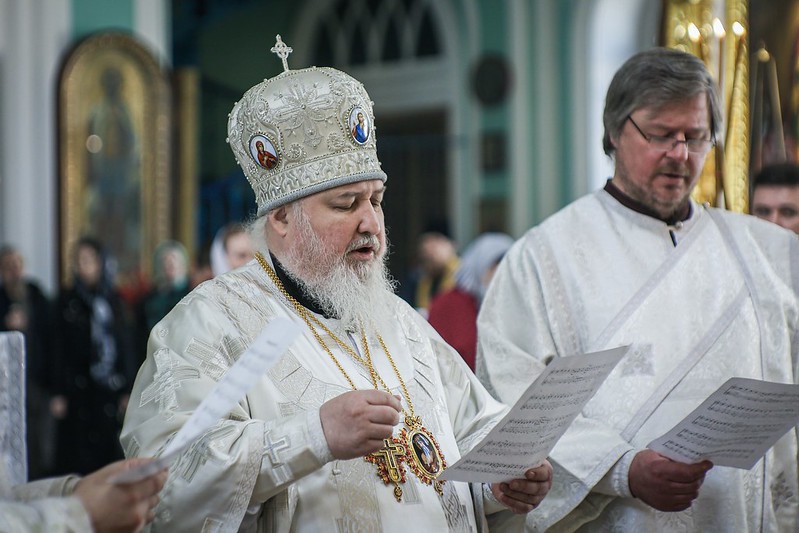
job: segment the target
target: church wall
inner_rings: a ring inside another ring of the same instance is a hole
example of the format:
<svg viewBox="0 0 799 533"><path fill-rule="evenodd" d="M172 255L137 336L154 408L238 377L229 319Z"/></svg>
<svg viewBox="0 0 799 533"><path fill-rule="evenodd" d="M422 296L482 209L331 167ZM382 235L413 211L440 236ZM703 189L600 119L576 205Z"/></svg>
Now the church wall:
<svg viewBox="0 0 799 533"><path fill-rule="evenodd" d="M510 114L510 170L507 194L510 211L509 232L516 237L567 203L572 195L571 174L575 159L579 159L581 152L576 150L573 144L571 88L573 83L571 65L576 11L582 3L569 0L543 0L535 3L512 2L508 21L511 64L515 75Z"/></svg>
<svg viewBox="0 0 799 533"><path fill-rule="evenodd" d="M67 3L56 0L2 0L0 4L0 34L3 42L0 48L0 140L0 241L17 247L25 258L27 272L42 282L46 290L52 293L55 286L57 242L56 238L57 208L55 169L56 146L55 123L55 86L61 54L71 39L71 12Z"/></svg>
<svg viewBox="0 0 799 533"><path fill-rule="evenodd" d="M297 2L281 1L255 5L220 18L199 33L197 41L197 66L206 82L201 92L202 98L200 121L205 135L202 140L203 149L201 155L202 177L207 178L227 176L238 168L232 153L225 141L227 134L227 117L234 104L248 88L267 78L278 74L282 69L280 61L270 50L275 44L275 34L281 34L284 41L291 45L293 24L291 13L300 7Z"/></svg>
<svg viewBox="0 0 799 533"><path fill-rule="evenodd" d="M517 70L509 59L510 35L507 27L512 4L508 2L479 2L481 43L478 61L488 56L503 58L507 65L510 79L507 94L498 104L483 104L476 98L477 84L494 82L476 79L475 73L476 65L474 61L470 68L470 85L468 89L471 102L479 107L480 117L479 143L481 154L479 178L479 211L476 231L492 230L507 231L508 213L508 200L510 191L509 178L511 169L508 161L514 148L509 144L510 134L510 96L513 90L518 90L514 86Z"/></svg>
<svg viewBox="0 0 799 533"><path fill-rule="evenodd" d="M133 32L163 57L167 57L170 2L158 0L123 0L112 2L100 0L0 0L0 137L0 243L7 243L19 248L26 260L27 273L39 281L48 294L54 294L58 286L57 277L58 231L56 103L57 81L63 56L81 36L103 29L121 29Z"/></svg>
<svg viewBox="0 0 799 533"><path fill-rule="evenodd" d="M114 28L129 30L133 29L133 0L117 0L110 2L103 0L72 0L71 5L73 25L72 29L74 38L79 38L101 29Z"/></svg>
<svg viewBox="0 0 799 533"><path fill-rule="evenodd" d="M433 96L410 90L390 97L379 92L378 110L397 113L401 106L447 105L453 148L448 164L451 180L448 203L458 244L463 245L485 227L486 215L496 215L500 206L505 230L516 236L571 200L598 186L612 167L601 152L601 107L609 76L634 51L650 44L654 34L656 3L639 0L503 0L443 0L435 3L451 59L448 83ZM158 0L70 0L0 0L0 241L20 246L28 262L29 271L52 290L56 285L57 221L55 105L55 85L62 54L79 38L97 30L116 28L131 31L152 48L167 67L173 65L171 3ZM201 122L198 155L201 176L221 178L238 170L225 142L227 113L246 87L279 72L280 64L269 51L278 32L288 44L308 38L302 16L315 8L313 2L277 0L268 3L234 4L195 35L194 59L188 66L198 70L211 88L205 86L198 118ZM495 106L482 105L475 98L472 73L477 60L488 51L506 56L514 78L506 100ZM485 169L482 163L484 142L500 142L505 150L502 166Z"/></svg>

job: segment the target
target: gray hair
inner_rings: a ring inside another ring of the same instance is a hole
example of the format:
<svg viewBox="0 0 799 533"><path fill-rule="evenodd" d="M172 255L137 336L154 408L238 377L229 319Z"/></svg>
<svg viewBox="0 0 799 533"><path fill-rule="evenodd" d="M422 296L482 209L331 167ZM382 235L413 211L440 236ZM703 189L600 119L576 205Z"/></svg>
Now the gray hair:
<svg viewBox="0 0 799 533"><path fill-rule="evenodd" d="M639 53L628 59L614 75L607 93L603 118L604 129L603 148L607 155L612 156L615 150L610 138L618 137L629 115L638 109L645 107L660 108L665 105L690 99L700 94L706 93L710 112L710 126L713 139L719 139L723 120L721 103L716 84L703 62L699 58L679 50L664 48L654 48Z"/></svg>

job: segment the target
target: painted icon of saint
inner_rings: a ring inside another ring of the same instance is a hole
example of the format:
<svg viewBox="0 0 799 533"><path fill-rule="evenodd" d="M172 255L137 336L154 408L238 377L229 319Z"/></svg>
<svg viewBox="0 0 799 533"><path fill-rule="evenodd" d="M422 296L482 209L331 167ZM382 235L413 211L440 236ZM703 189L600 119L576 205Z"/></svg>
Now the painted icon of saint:
<svg viewBox="0 0 799 533"><path fill-rule="evenodd" d="M439 470L439 464L433 449L432 443L421 433L418 433L413 436L412 442L413 441L414 450L421 463L422 467L431 474L436 474Z"/></svg>
<svg viewBox="0 0 799 533"><path fill-rule="evenodd" d="M277 164L278 158L273 145L267 138L261 135L258 135L251 140L250 144L252 156L262 168L269 170L273 169Z"/></svg>
<svg viewBox="0 0 799 533"><path fill-rule="evenodd" d="M363 144L369 139L369 126L364 113L360 108L356 108L351 115L351 132L352 136L358 143Z"/></svg>

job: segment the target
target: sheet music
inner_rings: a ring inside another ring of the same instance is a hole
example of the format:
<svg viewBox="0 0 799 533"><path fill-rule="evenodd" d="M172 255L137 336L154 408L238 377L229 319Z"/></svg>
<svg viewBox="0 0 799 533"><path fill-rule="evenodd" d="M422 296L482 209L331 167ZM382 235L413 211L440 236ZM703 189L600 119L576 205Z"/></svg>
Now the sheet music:
<svg viewBox="0 0 799 533"><path fill-rule="evenodd" d="M649 444L649 448L673 460L685 463L695 463L706 459L712 461L715 465L749 469L787 432L799 423L799 385L776 383L744 378L731 378L671 430Z"/></svg>
<svg viewBox="0 0 799 533"><path fill-rule="evenodd" d="M301 331L300 325L288 318L278 317L269 323L244 354L230 368L210 393L201 403L171 441L159 458L138 468L130 470L114 478L112 482L118 484L139 481L167 467L194 441L230 412L238 402L254 385L270 367L274 365Z"/></svg>
<svg viewBox="0 0 799 533"><path fill-rule="evenodd" d="M471 482L501 482L523 477L526 470L544 461L556 443L630 347L622 346L613 349L581 355L554 359L528 388L504 418L468 453L442 473L441 479Z"/></svg>

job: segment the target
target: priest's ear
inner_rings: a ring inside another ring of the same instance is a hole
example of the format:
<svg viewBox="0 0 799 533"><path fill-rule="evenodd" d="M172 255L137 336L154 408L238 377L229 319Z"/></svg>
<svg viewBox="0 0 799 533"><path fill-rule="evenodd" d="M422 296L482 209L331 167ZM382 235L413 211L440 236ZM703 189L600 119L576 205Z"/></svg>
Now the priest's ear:
<svg viewBox="0 0 799 533"><path fill-rule="evenodd" d="M275 237L280 240L284 239L287 235L290 222L289 205L283 205L268 212L266 216L267 218L265 228L268 240L270 236Z"/></svg>
<svg viewBox="0 0 799 533"><path fill-rule="evenodd" d="M610 135L608 136L608 140L610 147L610 152L614 152L618 149L618 145L619 135Z"/></svg>

